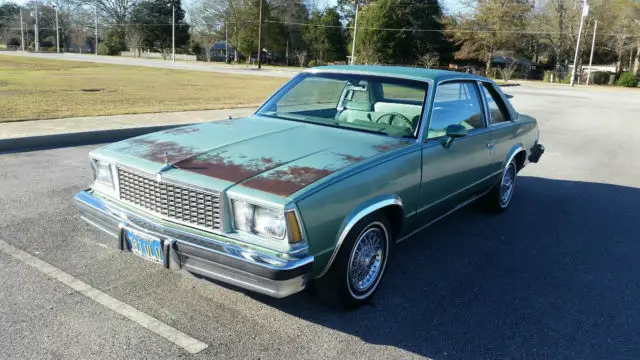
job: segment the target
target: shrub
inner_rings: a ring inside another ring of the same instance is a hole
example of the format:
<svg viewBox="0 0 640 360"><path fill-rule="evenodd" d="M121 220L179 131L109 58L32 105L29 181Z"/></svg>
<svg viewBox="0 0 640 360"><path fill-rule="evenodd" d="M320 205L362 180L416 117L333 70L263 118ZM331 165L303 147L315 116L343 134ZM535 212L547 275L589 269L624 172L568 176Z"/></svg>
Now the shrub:
<svg viewBox="0 0 640 360"><path fill-rule="evenodd" d="M637 87L639 81L636 75L631 72L624 72L624 74L623 72L618 80L617 79L616 85L620 86L629 87Z"/></svg>
<svg viewBox="0 0 640 360"><path fill-rule="evenodd" d="M104 55L108 54L108 50L107 45L106 47L104 43L99 43L98 46L98 54L100 55Z"/></svg>
<svg viewBox="0 0 640 360"><path fill-rule="evenodd" d="M571 73L570 71L560 82L560 83L565 84L570 84L572 74Z"/></svg>
<svg viewBox="0 0 640 360"><path fill-rule="evenodd" d="M609 72L605 71L597 71L592 74L592 76L591 83L597 85L608 84L609 80L611 74Z"/></svg>
<svg viewBox="0 0 640 360"><path fill-rule="evenodd" d="M543 80L543 82L550 82L552 72L547 70L548 71L544 71Z"/></svg>
<svg viewBox="0 0 640 360"><path fill-rule="evenodd" d="M110 30L106 32L105 37L103 42L99 44L99 53L103 55L119 55L120 51L126 50L126 45L123 34L121 32L114 30ZM104 44L104 47L100 46Z"/></svg>

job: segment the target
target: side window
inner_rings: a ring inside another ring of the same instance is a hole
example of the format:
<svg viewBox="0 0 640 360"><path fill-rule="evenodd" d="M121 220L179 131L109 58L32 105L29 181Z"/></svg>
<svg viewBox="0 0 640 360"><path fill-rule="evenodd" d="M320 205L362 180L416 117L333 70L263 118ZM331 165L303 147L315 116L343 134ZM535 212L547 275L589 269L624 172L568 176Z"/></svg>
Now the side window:
<svg viewBox="0 0 640 360"><path fill-rule="evenodd" d="M487 100L487 103L490 115L490 123L495 124L510 121L510 116L505 104L504 103L493 86L491 84L483 82L483 87L484 94Z"/></svg>
<svg viewBox="0 0 640 360"><path fill-rule="evenodd" d="M473 82L452 82L441 84L437 87L430 123L428 134L428 139L436 138L446 135L446 129L449 125L458 124L463 125L470 131L484 127L482 108L479 95L477 88Z"/></svg>

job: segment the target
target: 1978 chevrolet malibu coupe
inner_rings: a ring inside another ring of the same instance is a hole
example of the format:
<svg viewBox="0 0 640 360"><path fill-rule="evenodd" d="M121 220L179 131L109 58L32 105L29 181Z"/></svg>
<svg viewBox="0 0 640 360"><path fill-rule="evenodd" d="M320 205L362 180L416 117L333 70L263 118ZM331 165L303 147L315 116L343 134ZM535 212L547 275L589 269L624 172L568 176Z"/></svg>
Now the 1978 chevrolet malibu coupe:
<svg viewBox="0 0 640 360"><path fill-rule="evenodd" d="M384 66L330 66L308 69L295 76L263 103L252 116L185 126L135 137L99 148L89 154L94 180L90 187L74 196L84 220L118 239L120 249L131 252L170 269L180 269L275 297L285 297L313 284L321 298L349 307L357 307L371 299L383 278L394 243L407 238L446 215L479 198L491 210L506 211L513 196L518 172L527 164L538 161L545 149L538 143L539 131L535 118L518 113L500 88L487 78L446 71Z"/></svg>

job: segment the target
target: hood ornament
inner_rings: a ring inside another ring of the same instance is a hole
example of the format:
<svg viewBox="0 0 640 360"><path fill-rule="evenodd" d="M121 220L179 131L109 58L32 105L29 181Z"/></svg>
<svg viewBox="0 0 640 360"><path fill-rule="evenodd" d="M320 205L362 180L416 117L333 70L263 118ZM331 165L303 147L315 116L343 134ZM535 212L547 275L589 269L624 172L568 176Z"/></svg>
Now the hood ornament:
<svg viewBox="0 0 640 360"><path fill-rule="evenodd" d="M156 176L156 179L159 183L162 179L162 173L167 171L173 168L173 163L172 165L169 161L169 156L168 152L165 152L164 155L164 165L158 172Z"/></svg>

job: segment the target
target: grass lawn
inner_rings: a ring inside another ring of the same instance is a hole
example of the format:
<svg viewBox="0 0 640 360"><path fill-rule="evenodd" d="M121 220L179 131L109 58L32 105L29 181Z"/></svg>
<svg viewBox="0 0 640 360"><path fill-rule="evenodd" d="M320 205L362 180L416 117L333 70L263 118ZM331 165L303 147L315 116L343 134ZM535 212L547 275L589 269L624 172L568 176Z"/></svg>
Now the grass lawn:
<svg viewBox="0 0 640 360"><path fill-rule="evenodd" d="M0 122L37 119L176 111L216 109L257 106L288 79L282 78L139 67L81 62L2 56L0 60Z"/></svg>

